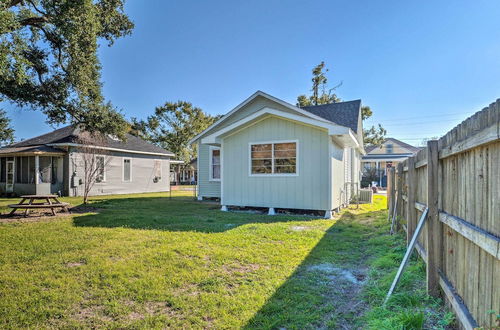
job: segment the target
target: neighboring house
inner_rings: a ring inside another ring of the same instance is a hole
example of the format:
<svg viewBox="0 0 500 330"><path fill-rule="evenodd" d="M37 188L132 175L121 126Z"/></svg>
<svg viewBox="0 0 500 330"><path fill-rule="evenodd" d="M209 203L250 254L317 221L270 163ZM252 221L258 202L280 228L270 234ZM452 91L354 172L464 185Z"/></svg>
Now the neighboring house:
<svg viewBox="0 0 500 330"><path fill-rule="evenodd" d="M362 158L363 177L368 179L368 176L372 176L369 179L376 181L379 187L386 187L387 183L387 169L396 165L414 154L421 149L413 146L393 138L387 138L381 146L372 146L366 147L366 154Z"/></svg>
<svg viewBox="0 0 500 330"><path fill-rule="evenodd" d="M183 185L187 185L196 184L197 180L197 160L195 157L189 164L185 164L182 162L177 162L173 164L170 172L170 180L171 184L175 184L179 183ZM178 171L179 178L177 178L177 173ZM179 169L176 168L179 166Z"/></svg>
<svg viewBox="0 0 500 330"><path fill-rule="evenodd" d="M60 194L66 196L78 196L83 194L83 183L84 177L82 146L79 144L83 135L88 136L75 127L68 126L49 133L1 148L0 149L0 193L29 194ZM95 155L99 168L98 179L89 195L116 194L169 191L170 185L168 177L170 169L170 160L172 153L132 135L127 135L127 140L124 142L113 137L106 137L104 144L95 147L96 151Z"/></svg>
<svg viewBox="0 0 500 330"><path fill-rule="evenodd" d="M333 211L349 202L352 189L358 186L361 174L360 159L364 152L362 131L361 100L300 108L262 92L258 91L196 137L189 142L198 144L198 198L220 198L223 211L229 206L266 207L272 215L276 208L293 209L320 210L325 211L325 217L330 218Z"/></svg>

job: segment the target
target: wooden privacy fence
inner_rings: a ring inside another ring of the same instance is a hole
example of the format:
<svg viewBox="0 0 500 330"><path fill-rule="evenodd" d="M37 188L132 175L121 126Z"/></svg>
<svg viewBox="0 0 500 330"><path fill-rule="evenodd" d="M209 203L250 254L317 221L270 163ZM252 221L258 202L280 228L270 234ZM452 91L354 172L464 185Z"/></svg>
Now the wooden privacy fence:
<svg viewBox="0 0 500 330"><path fill-rule="evenodd" d="M397 216L398 221L397 226L405 230L409 242L417 226L418 219L423 211L428 208L427 222L415 248L427 265L426 277L428 293L434 296L442 295L447 303L454 311L462 327L469 329L480 326L485 328L497 326L497 316L500 312L500 99L466 120L438 140L428 142L427 147L389 171L388 185L389 211Z"/></svg>

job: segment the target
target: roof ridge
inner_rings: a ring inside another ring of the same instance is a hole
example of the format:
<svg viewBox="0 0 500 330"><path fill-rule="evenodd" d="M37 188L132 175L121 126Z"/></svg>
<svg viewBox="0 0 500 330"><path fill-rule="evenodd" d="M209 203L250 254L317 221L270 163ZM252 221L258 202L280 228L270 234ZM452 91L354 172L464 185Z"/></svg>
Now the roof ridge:
<svg viewBox="0 0 500 330"><path fill-rule="evenodd" d="M412 149L414 149L418 150L419 148L404 142L395 138L389 137L384 141L390 140L394 141L398 143L404 147Z"/></svg>
<svg viewBox="0 0 500 330"><path fill-rule="evenodd" d="M314 105L310 105L301 107L299 108L313 107L326 106L334 104L337 105L345 103L359 102L357 101L361 102L361 99L356 99L354 100L345 101L337 102L327 103Z"/></svg>
<svg viewBox="0 0 500 330"><path fill-rule="evenodd" d="M67 129L70 127L77 128L72 126L75 126L73 125L68 125L54 130L50 132L46 133L33 137L29 138L25 140L19 141L15 143L8 145L8 147L15 147L15 146L20 144L30 143L30 141L34 140L47 136L54 134L56 132L63 131L61 130ZM32 144L35 145L40 145L40 143L36 144ZM29 144L27 145L24 146L30 146Z"/></svg>

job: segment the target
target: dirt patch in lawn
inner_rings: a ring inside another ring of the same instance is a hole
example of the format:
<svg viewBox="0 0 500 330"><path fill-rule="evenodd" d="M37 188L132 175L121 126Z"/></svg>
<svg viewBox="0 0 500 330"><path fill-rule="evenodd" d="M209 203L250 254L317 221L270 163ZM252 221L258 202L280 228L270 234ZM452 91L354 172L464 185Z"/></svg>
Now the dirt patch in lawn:
<svg viewBox="0 0 500 330"><path fill-rule="evenodd" d="M44 221L48 221L59 218L59 217L66 216L70 215L70 213L64 212L57 212L55 217L49 210L48 212L42 211L33 210L25 218L24 213L17 213L13 215L5 214L0 215L0 223L24 223Z"/></svg>
<svg viewBox="0 0 500 330"><path fill-rule="evenodd" d="M326 315L324 319L326 329L328 321L334 319L338 329L351 329L353 325L353 321L359 318L368 307L364 301L360 296L361 291L367 280L366 269L362 268L351 269L338 267L330 263L314 264L306 268L307 273L313 274L319 276L319 280L327 284L328 288L323 294L334 307L332 312Z"/></svg>
<svg viewBox="0 0 500 330"><path fill-rule="evenodd" d="M93 305L89 306L81 307L74 316L74 319L79 320L77 321L87 322L90 320L98 320L102 322L111 322L113 319L103 313L104 308L105 307L96 305Z"/></svg>
<svg viewBox="0 0 500 330"><path fill-rule="evenodd" d="M338 280L344 280L356 285L363 285L366 278L365 271L344 269L336 267L332 264L325 263L323 264L319 264L308 267L308 271L315 271L323 273L328 279L333 281Z"/></svg>
<svg viewBox="0 0 500 330"><path fill-rule="evenodd" d="M66 267L71 268L78 267L82 266L86 264L87 263L83 261L80 261L76 262L69 262L65 264Z"/></svg>
<svg viewBox="0 0 500 330"><path fill-rule="evenodd" d="M242 274L254 272L260 269L261 269L262 266L258 264L230 264L228 265L223 265L222 269L223 268L225 272L233 274L234 273L238 273Z"/></svg>

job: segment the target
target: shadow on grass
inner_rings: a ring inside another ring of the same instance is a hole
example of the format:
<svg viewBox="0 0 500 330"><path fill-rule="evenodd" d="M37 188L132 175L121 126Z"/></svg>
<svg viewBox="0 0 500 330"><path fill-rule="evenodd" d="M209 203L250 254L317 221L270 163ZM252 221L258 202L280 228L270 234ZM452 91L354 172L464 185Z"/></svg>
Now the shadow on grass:
<svg viewBox="0 0 500 330"><path fill-rule="evenodd" d="M368 307L361 298L361 290L367 281L368 263L371 258L381 254L385 251L391 238L386 233L386 210L369 212L358 216L358 220L348 211L343 214L339 220L328 229L323 237L295 271L251 319L244 329L268 329L339 328L357 328L361 327L360 317Z"/></svg>
<svg viewBox="0 0 500 330"><path fill-rule="evenodd" d="M319 217L291 216L282 215L276 216L269 216L261 214L242 212L221 212L219 205L215 203L199 202L188 196L172 197L120 198L94 200L88 206L79 206L75 213L83 214L74 217L73 222L75 226L84 227L97 227L114 228L118 227L140 229L178 231L191 231L211 233L223 232L245 224L254 223L262 223L285 222L315 219Z"/></svg>

